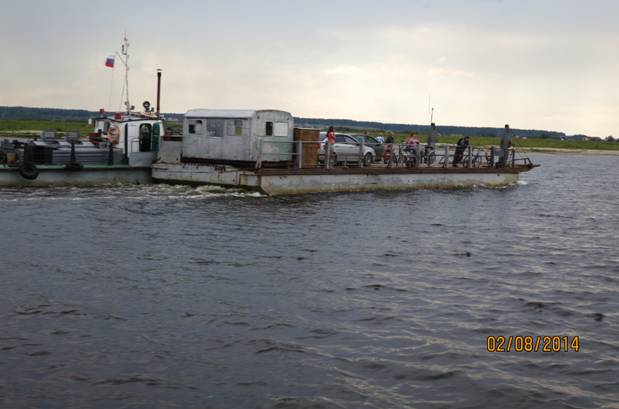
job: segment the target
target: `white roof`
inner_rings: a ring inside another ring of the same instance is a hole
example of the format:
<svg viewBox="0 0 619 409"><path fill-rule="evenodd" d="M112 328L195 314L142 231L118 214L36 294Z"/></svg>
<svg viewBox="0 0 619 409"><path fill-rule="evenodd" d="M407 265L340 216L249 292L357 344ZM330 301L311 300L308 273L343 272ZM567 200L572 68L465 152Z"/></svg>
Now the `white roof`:
<svg viewBox="0 0 619 409"><path fill-rule="evenodd" d="M185 117L217 118L250 118L254 117L257 113L262 112L277 112L285 114L291 116L289 112L277 110L253 110L231 109L194 109L186 111Z"/></svg>
<svg viewBox="0 0 619 409"><path fill-rule="evenodd" d="M254 116L256 112L255 110L226 109L194 109L186 112L185 117L222 118L250 118Z"/></svg>

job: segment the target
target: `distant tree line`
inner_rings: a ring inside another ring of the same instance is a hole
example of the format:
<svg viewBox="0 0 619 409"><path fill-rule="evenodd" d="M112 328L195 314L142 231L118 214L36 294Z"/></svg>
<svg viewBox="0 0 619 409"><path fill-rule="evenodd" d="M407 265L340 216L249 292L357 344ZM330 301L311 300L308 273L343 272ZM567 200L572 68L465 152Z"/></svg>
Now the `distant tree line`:
<svg viewBox="0 0 619 409"><path fill-rule="evenodd" d="M295 117L295 123L299 126L307 126L325 128L332 126L345 130L366 129L379 131L408 132L414 131L425 134L429 132L429 125L387 123L367 121L358 121L347 119L313 118ZM85 121L89 118L99 115L97 111L93 111L73 109L14 107L0 106L0 119L23 120L34 120ZM437 124L440 132L445 135L482 136L497 137L503 127L472 127L445 125ZM588 139L587 135L576 135L568 138L565 133L545 130L519 129L512 129L513 133L519 137L553 139ZM167 113L163 116L168 119L182 120L184 114L172 113Z"/></svg>
<svg viewBox="0 0 619 409"><path fill-rule="evenodd" d="M98 114L99 113L85 110L49 108L42 108L22 107L18 106L12 107L0 106L0 119L19 120L48 120L71 121L85 121L89 118Z"/></svg>
<svg viewBox="0 0 619 409"><path fill-rule="evenodd" d="M323 119L301 118L295 118L295 123L324 128L331 126L338 128L353 129L371 129L385 132L389 131L406 133L414 131L424 134L428 133L431 125L384 123L379 122L359 121L344 119ZM436 124L442 134L449 135L476 136L497 137L500 133L503 127L473 127L446 125ZM512 132L519 137L528 137L550 139L557 139L566 138L566 134L561 132L542 130L520 129L512 128Z"/></svg>
<svg viewBox="0 0 619 409"><path fill-rule="evenodd" d="M10 107L6 106L0 106L0 119L15 120L39 120L62 121L86 121L90 118L95 117L99 115L99 111L93 111L74 109L46 108L39 108L15 106ZM170 113L164 115L169 118L178 119L183 119L183 114Z"/></svg>

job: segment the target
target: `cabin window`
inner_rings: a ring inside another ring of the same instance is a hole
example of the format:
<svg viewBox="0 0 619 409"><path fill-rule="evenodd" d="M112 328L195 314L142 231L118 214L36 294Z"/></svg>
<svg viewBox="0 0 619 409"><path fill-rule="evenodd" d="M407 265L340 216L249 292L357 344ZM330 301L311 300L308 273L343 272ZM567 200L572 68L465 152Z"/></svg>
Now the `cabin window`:
<svg viewBox="0 0 619 409"><path fill-rule="evenodd" d="M188 130L189 134L203 134L203 121L201 120L189 120L188 125Z"/></svg>
<svg viewBox="0 0 619 409"><path fill-rule="evenodd" d="M239 120L235 120L234 123L234 135L237 136L241 136L243 133L243 121Z"/></svg>
<svg viewBox="0 0 619 409"><path fill-rule="evenodd" d="M248 120L240 119L235 119L233 120L227 120L226 127L226 136L249 136L249 125L248 127L249 122Z"/></svg>
<svg viewBox="0 0 619 409"><path fill-rule="evenodd" d="M288 123L286 122L276 122L274 125L274 136L281 137L288 136Z"/></svg>
<svg viewBox="0 0 619 409"><path fill-rule="evenodd" d="M212 137L222 137L224 136L224 132L225 120L223 119L208 119L206 124L207 128L207 136Z"/></svg>
<svg viewBox="0 0 619 409"><path fill-rule="evenodd" d="M266 122L266 126L265 135L268 136L273 136L273 122Z"/></svg>

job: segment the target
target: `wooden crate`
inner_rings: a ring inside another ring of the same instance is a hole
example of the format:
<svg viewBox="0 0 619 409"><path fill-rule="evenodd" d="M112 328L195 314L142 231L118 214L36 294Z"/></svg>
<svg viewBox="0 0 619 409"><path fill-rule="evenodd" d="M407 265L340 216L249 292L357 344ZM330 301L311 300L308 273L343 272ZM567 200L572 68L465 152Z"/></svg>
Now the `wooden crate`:
<svg viewBox="0 0 619 409"><path fill-rule="evenodd" d="M301 168L314 168L318 166L318 153L320 138L320 129L302 128L294 128L294 141L296 142L300 140L304 142L317 142L315 143L303 143L302 152L302 161ZM296 153L298 148L298 144L294 143L295 163L298 161Z"/></svg>

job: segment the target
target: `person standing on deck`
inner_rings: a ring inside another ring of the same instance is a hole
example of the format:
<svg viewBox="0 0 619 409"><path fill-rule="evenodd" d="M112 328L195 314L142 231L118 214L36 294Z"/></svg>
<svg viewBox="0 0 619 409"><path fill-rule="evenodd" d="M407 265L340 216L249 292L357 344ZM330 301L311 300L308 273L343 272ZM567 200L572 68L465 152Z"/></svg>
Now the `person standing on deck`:
<svg viewBox="0 0 619 409"><path fill-rule="evenodd" d="M331 167L331 163L332 157L334 151L335 137L334 127L330 126L328 129L326 137L325 151L326 159L325 161L327 169Z"/></svg>
<svg viewBox="0 0 619 409"><path fill-rule="evenodd" d="M429 133L427 142L427 146L432 148L433 149L438 141L438 137L442 135L437 131L435 123L431 123L431 128Z"/></svg>
<svg viewBox="0 0 619 409"><path fill-rule="evenodd" d="M499 162L500 166L505 166L507 162L509 155L509 149L512 145L511 138L512 137L509 126L510 125L506 124L502 133L500 137L500 142L501 154Z"/></svg>
<svg viewBox="0 0 619 409"><path fill-rule="evenodd" d="M385 147L383 153L383 159L385 163L387 163L391 157L393 146L394 141L393 132L389 131L387 134L387 137L385 141Z"/></svg>
<svg viewBox="0 0 619 409"><path fill-rule="evenodd" d="M438 141L438 137L442 135L437 131L436 126L434 122L433 123L432 121L430 130L428 136L427 143L425 149L424 156L427 158L431 152L435 150L435 146Z"/></svg>
<svg viewBox="0 0 619 409"><path fill-rule="evenodd" d="M453 160L453 167L457 167L458 163L462 161L464 154L465 150L468 148L469 144L469 136L463 136L465 137L459 139L458 141Z"/></svg>

